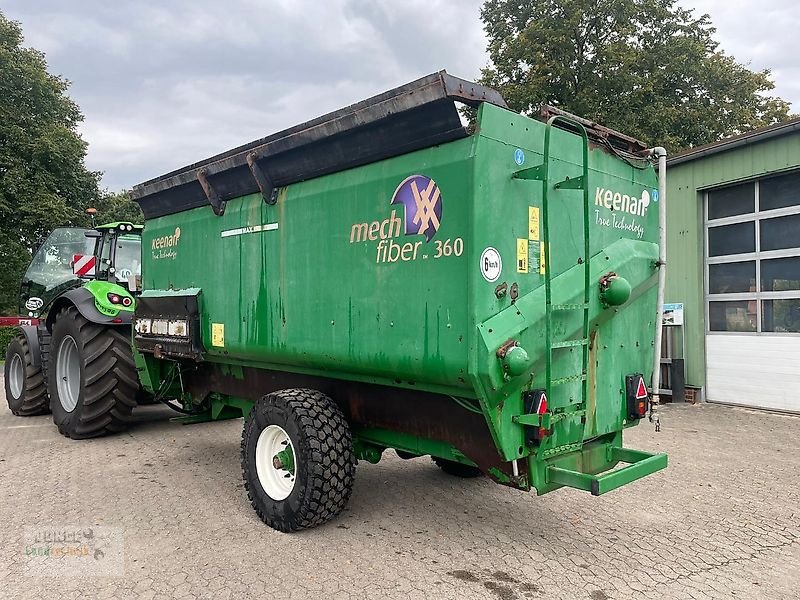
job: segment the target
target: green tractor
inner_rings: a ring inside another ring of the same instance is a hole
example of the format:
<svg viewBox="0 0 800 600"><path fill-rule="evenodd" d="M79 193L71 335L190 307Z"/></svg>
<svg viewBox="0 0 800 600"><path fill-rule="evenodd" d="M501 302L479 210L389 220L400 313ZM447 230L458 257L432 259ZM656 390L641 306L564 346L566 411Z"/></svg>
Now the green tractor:
<svg viewBox="0 0 800 600"><path fill-rule="evenodd" d="M74 439L89 438L125 429L139 397L140 388L131 349L131 323L141 279L141 226L125 222L115 222L91 228L64 227L55 229L37 249L23 278L20 293L20 311L24 316L5 321L17 327L18 333L7 346L5 368L5 393L10 410L19 417L50 413L61 434Z"/></svg>

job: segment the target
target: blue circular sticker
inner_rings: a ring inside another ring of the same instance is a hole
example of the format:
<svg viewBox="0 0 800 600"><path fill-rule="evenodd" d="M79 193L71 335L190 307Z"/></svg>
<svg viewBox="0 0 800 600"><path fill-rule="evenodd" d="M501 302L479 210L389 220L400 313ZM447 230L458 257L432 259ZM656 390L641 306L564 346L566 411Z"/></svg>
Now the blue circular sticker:
<svg viewBox="0 0 800 600"><path fill-rule="evenodd" d="M517 150L516 148L514 155L514 159L517 165L523 165L525 161L525 156L523 150L518 148Z"/></svg>
<svg viewBox="0 0 800 600"><path fill-rule="evenodd" d="M658 202L659 198L659 195L658 190L654 189L651 192L651 198L653 201L654 202Z"/></svg>

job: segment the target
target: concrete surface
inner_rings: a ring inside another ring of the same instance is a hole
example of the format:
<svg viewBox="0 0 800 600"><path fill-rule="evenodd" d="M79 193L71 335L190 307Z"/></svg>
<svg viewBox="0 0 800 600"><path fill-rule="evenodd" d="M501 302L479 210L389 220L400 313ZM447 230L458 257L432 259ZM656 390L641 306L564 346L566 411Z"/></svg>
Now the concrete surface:
<svg viewBox="0 0 800 600"><path fill-rule="evenodd" d="M0 596L4 598L112 598L144 600L158 598L487 598L491 599L730 598L800 598L800 418L713 405L664 407L662 432L656 435L647 423L627 433L628 446L670 453L669 469L599 498L565 489L540 498L495 485L486 480L457 480L442 473L426 459L403 461L392 454L379 465L360 464L353 498L342 516L324 527L294 535L279 534L259 522L242 489L239 462L240 420L188 426L171 423L164 407L144 407L129 434L79 443L60 437L48 416L25 418L12 417L3 400L0 415ZM32 543L30 529L113 526L122 532L123 577L43 577L26 574L26 547Z"/></svg>

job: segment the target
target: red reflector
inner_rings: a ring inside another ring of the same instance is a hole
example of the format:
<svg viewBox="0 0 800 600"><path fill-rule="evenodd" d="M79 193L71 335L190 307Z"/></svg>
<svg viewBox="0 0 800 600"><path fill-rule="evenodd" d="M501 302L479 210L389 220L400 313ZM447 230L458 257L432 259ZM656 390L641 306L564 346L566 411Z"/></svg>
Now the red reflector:
<svg viewBox="0 0 800 600"><path fill-rule="evenodd" d="M542 415L547 412L548 404L546 393L542 393L538 404L536 414Z"/></svg>
<svg viewBox="0 0 800 600"><path fill-rule="evenodd" d="M636 392L635 399L639 400L647 398L648 394L646 386L643 377L640 377Z"/></svg>
<svg viewBox="0 0 800 600"><path fill-rule="evenodd" d="M112 319L111 323L122 323L122 319L120 318L119 318Z"/></svg>
<svg viewBox="0 0 800 600"><path fill-rule="evenodd" d="M645 403L642 401L640 401L638 405L639 413L639 414L644 415L645 413Z"/></svg>

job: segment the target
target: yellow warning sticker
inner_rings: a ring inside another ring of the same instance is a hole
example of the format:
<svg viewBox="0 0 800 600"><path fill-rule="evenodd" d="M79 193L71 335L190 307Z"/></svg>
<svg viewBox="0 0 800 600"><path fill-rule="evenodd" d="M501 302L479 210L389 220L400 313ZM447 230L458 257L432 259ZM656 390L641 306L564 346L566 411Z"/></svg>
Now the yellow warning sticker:
<svg viewBox="0 0 800 600"><path fill-rule="evenodd" d="M218 323L212 323L212 346L219 347L225 347L224 332L224 324Z"/></svg>
<svg viewBox="0 0 800 600"><path fill-rule="evenodd" d="M528 273L529 271L528 239L517 238L517 273Z"/></svg>
<svg viewBox="0 0 800 600"><path fill-rule="evenodd" d="M540 230L539 208L534 206L529 206L528 223L528 240L537 241L539 240Z"/></svg>
<svg viewBox="0 0 800 600"><path fill-rule="evenodd" d="M544 275L546 271L545 256L545 244L543 241L540 245L540 255L539 266L540 274Z"/></svg>

